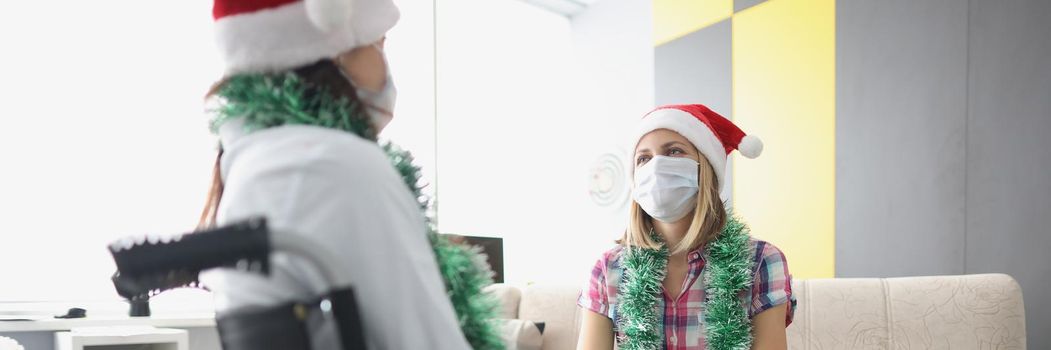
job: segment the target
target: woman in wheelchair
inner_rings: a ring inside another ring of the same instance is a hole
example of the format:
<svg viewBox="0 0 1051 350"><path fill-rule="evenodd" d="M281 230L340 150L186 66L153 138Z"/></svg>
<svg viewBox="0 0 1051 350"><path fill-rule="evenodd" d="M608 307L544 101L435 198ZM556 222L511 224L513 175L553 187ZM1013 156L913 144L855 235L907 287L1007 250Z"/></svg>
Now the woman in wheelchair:
<svg viewBox="0 0 1051 350"><path fill-rule="evenodd" d="M214 118L211 125L220 142L209 199L200 220L202 229L255 217L265 217L274 234L301 235L336 253L337 271L352 282L368 349L469 349L443 284L418 203L375 139L391 119L396 94L383 50L385 34L400 17L392 0L215 0L213 9L218 47L225 61L225 76L207 94ZM331 289L317 269L300 257L277 252L270 257L269 276L232 269L206 270L199 278L214 294L221 333L224 317L298 301L312 301ZM317 338L311 330L312 349L325 349L330 340ZM304 316L308 328L325 329ZM254 315L261 325L264 312Z"/></svg>

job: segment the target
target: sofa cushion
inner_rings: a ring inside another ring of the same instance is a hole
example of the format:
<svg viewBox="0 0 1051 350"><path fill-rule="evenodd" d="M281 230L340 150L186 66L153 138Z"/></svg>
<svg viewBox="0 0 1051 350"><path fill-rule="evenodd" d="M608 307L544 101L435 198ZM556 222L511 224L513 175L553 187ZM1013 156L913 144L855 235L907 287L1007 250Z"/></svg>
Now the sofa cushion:
<svg viewBox="0 0 1051 350"><path fill-rule="evenodd" d="M854 278L793 280L792 289L798 300L793 322L787 329L789 349L1024 349L1026 333L1023 301L1020 286L1009 276L1001 274L890 278ZM581 312L575 303L580 291L579 287L531 285L522 290L517 318L545 322L542 350L574 350L579 332Z"/></svg>
<svg viewBox="0 0 1051 350"><path fill-rule="evenodd" d="M521 299L518 318L545 323L542 349L546 350L557 349L575 349L582 315L580 308L575 304L580 291L579 286L553 286L531 285L522 289Z"/></svg>
<svg viewBox="0 0 1051 350"><path fill-rule="evenodd" d="M538 325L531 321L516 319L498 319L500 333L506 346L506 350L541 350L543 341L542 331Z"/></svg>

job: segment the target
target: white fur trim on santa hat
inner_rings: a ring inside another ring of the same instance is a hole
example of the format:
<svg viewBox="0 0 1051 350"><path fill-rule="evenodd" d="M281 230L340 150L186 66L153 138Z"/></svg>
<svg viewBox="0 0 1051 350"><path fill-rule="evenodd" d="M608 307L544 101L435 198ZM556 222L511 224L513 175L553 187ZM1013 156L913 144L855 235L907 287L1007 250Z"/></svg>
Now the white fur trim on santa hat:
<svg viewBox="0 0 1051 350"><path fill-rule="evenodd" d="M252 72L275 72L303 66L327 58L332 58L355 47L367 45L379 41L397 21L400 15L392 0L356 0L353 11L347 13L348 24L328 32L319 29L308 16L305 3L301 1L269 9L224 17L216 21L215 30L217 45L225 64L227 75Z"/></svg>
<svg viewBox="0 0 1051 350"><path fill-rule="evenodd" d="M742 139L736 149L744 156L748 158L753 159L761 155L764 146L762 142L758 137L751 135L745 135Z"/></svg>
<svg viewBox="0 0 1051 350"><path fill-rule="evenodd" d="M342 27L348 24L352 11L353 0L304 0L308 17L315 26L324 32L328 32Z"/></svg>
<svg viewBox="0 0 1051 350"><path fill-rule="evenodd" d="M642 137L651 132L658 129L667 129L680 134L692 143L711 165L718 179L721 191L726 184L726 169L727 155L723 145L708 126L689 113L678 109L666 108L656 110L644 117L635 130L631 152L633 153Z"/></svg>

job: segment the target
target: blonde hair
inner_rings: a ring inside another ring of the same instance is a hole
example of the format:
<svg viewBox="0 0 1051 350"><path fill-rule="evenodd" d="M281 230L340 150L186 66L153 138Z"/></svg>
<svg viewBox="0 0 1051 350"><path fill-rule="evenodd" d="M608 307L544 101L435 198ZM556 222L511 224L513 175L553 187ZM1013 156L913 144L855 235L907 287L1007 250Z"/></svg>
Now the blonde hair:
<svg viewBox="0 0 1051 350"><path fill-rule="evenodd" d="M671 254L685 253L702 245L714 239L720 232L726 220L726 214L719 193L719 184L712 167L705 157L701 155L698 161L698 192L692 221L684 237L676 246L668 247ZM626 246L634 246L652 249L657 249L662 245L650 237L653 220L635 201L631 201L629 225L623 236L618 242Z"/></svg>

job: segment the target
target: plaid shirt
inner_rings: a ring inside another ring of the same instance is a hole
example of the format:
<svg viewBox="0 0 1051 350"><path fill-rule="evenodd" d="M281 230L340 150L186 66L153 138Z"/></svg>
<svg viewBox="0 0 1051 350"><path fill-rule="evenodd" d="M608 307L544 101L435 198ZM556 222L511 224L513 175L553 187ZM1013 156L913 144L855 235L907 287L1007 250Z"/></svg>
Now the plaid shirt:
<svg viewBox="0 0 1051 350"><path fill-rule="evenodd" d="M688 253L688 261L689 267L686 282L677 300L670 297L668 292L664 291L661 301L664 316L663 326L666 342L664 348L674 350L701 350L706 348L704 333L702 304L705 299L705 285L701 277L705 264L702 252L699 248ZM747 294L742 294L742 304L748 303L748 314L750 318L770 308L786 303L790 303L785 326L791 323L796 302L791 290L791 278L784 255L776 246L762 240L750 239L751 244L755 247L755 265L753 286ZM578 299L578 305L584 308L606 316L613 320L615 329L617 318L616 311L618 285L623 272L619 262L623 247L618 245L603 254L592 270L591 277Z"/></svg>

